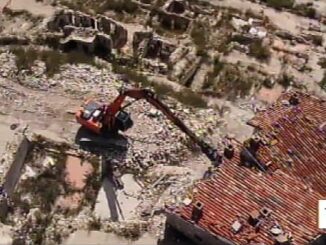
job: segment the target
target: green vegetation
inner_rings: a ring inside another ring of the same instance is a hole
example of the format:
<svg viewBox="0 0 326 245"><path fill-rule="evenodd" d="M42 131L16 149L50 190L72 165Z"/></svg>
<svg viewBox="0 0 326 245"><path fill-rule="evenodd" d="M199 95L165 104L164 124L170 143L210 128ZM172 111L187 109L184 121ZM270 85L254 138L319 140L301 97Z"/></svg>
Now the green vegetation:
<svg viewBox="0 0 326 245"><path fill-rule="evenodd" d="M296 13L312 19L316 17L316 10L311 6L307 4L299 4L295 6L294 9Z"/></svg>
<svg viewBox="0 0 326 245"><path fill-rule="evenodd" d="M272 79L270 78L265 78L263 81L262 85L265 87L270 89L273 88L274 84Z"/></svg>
<svg viewBox="0 0 326 245"><path fill-rule="evenodd" d="M313 35L312 37L312 41L314 45L318 46L322 46L323 42L323 36L321 35Z"/></svg>
<svg viewBox="0 0 326 245"><path fill-rule="evenodd" d="M263 61L267 61L270 59L271 53L268 47L263 45L261 40L256 40L258 41L255 41L251 44L249 46L249 55L256 58L258 60Z"/></svg>
<svg viewBox="0 0 326 245"><path fill-rule="evenodd" d="M319 59L318 65L322 67L324 69L326 69L326 58L324 57L323 57Z"/></svg>
<svg viewBox="0 0 326 245"><path fill-rule="evenodd" d="M98 9L98 13L104 12L108 10L111 10L121 13L125 12L131 14L135 13L138 9L138 5L130 0L106 0L102 6L101 9Z"/></svg>
<svg viewBox="0 0 326 245"><path fill-rule="evenodd" d="M293 6L295 1L293 0L265 0L263 1L267 3L267 5L268 5L276 9L281 10L282 8L286 8L291 9Z"/></svg>
<svg viewBox="0 0 326 245"><path fill-rule="evenodd" d="M217 58L214 60L213 67L213 71L212 71L208 73L207 78L204 83L202 89L207 89L211 88L214 84L214 81L215 79L220 73L224 67L224 63L219 60L219 58Z"/></svg>
<svg viewBox="0 0 326 245"><path fill-rule="evenodd" d="M46 170L36 177L30 177L24 180L20 185L21 188L20 193L31 193L33 197L33 203L30 205L40 207L41 210L45 212L50 212L54 203L57 199L60 194L67 189L68 191L68 186L67 188L63 186L65 175L65 156L56 156L55 160L55 164ZM35 183L39 183L36 186ZM30 160L33 161L33 159Z"/></svg>
<svg viewBox="0 0 326 245"><path fill-rule="evenodd" d="M202 97L202 96L194 92L187 88L184 89L178 92L174 91L172 87L168 85L155 82L151 81L145 76L135 71L128 67L120 66L113 63L112 66L114 72L119 74L123 74L127 75L129 79L139 84L143 87L152 87L158 96L164 96L168 95L174 98L183 104L195 107L203 108L207 108L207 103Z"/></svg>
<svg viewBox="0 0 326 245"><path fill-rule="evenodd" d="M186 105L193 106L193 107L206 108L207 106L207 104L205 100L199 94L195 93L191 90L187 88L173 94L174 99L175 98L182 103Z"/></svg>
<svg viewBox="0 0 326 245"><path fill-rule="evenodd" d="M53 50L40 50L32 48L26 48L28 49L20 48L11 48L11 52L16 56L16 63L18 71L25 70L30 71L36 60L40 60L44 62L46 67L46 74L50 77L56 73L60 71L60 67L65 64L77 64L82 63L91 65L96 66L94 59L81 52L75 52L63 53Z"/></svg>
<svg viewBox="0 0 326 245"><path fill-rule="evenodd" d="M213 87L214 90L218 95L224 97L225 95L228 99L233 100L237 97L243 97L249 94L250 91L254 84L257 80L257 78L250 74L249 70L242 70L235 65L224 65L223 69L220 73L219 77Z"/></svg>
<svg viewBox="0 0 326 245"><path fill-rule="evenodd" d="M151 4L152 2L152 0L141 0L139 1L145 4Z"/></svg>
<svg viewBox="0 0 326 245"><path fill-rule="evenodd" d="M3 11L3 15L4 14L13 18L18 17L25 18L23 19L29 20L35 23L36 23L42 20L44 18L41 16L36 16L29 12L30 11L24 10L14 10L7 8L6 7Z"/></svg>
<svg viewBox="0 0 326 245"><path fill-rule="evenodd" d="M82 191L85 193L84 204L87 205L91 205L93 209L95 204L94 200L96 200L98 193L99 189L100 190L102 182L100 177L100 173L97 172L99 171L94 171L92 174L88 175L86 180L85 183L85 189ZM95 161L92 165L93 167L96 165L98 165L98 160L95 164ZM99 169L99 166L97 166L97 167L93 169Z"/></svg>
<svg viewBox="0 0 326 245"><path fill-rule="evenodd" d="M88 226L88 230L91 231L95 231L93 230L97 231L101 229L102 223L101 225L101 220L100 218L92 217L93 218L89 221Z"/></svg>
<svg viewBox="0 0 326 245"><path fill-rule="evenodd" d="M36 223L35 228L31 229L30 236L30 237L34 244L41 244L44 242L46 227L50 224L51 220L50 216L44 215L43 215L40 213L36 213L35 215L36 219ZM27 222L27 226L29 225ZM28 227L25 228L28 229Z"/></svg>
<svg viewBox="0 0 326 245"><path fill-rule="evenodd" d="M208 41L207 30L204 23L200 22L195 22L191 31L191 36L193 41L197 48L197 54L200 56L205 56L206 54L206 44Z"/></svg>
<svg viewBox="0 0 326 245"><path fill-rule="evenodd" d="M132 14L136 13L139 9L138 5L130 0L107 0L103 1L97 0L92 0L88 1L82 0L63 0L62 4L72 9L81 11L89 13L89 12L94 11L99 14L103 14L107 11L111 10L121 14L121 13L125 13Z"/></svg>
<svg viewBox="0 0 326 245"><path fill-rule="evenodd" d="M293 78L287 74L285 73L284 73L277 82L282 86L285 88L288 88L291 84L293 82Z"/></svg>
<svg viewBox="0 0 326 245"><path fill-rule="evenodd" d="M319 84L322 89L326 91L326 72L325 70L323 78L320 82Z"/></svg>
<svg viewBox="0 0 326 245"><path fill-rule="evenodd" d="M253 10L251 9L247 9L245 12L245 16L248 18L252 18L261 19L262 17L262 16Z"/></svg>

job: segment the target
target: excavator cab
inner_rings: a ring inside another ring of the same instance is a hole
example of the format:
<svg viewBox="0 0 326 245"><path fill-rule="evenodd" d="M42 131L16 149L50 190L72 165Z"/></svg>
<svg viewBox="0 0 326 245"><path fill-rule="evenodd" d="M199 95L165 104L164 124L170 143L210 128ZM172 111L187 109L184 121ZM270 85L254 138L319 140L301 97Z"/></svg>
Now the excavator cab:
<svg viewBox="0 0 326 245"><path fill-rule="evenodd" d="M89 102L85 104L83 112L81 113L81 117L86 120L88 120L92 118L92 117L97 118L100 116L101 112L101 105L94 101L89 101Z"/></svg>
<svg viewBox="0 0 326 245"><path fill-rule="evenodd" d="M125 131L129 129L133 126L133 122L131 118L130 114L122 110L118 112L116 116L116 123L117 129L124 132Z"/></svg>
<svg viewBox="0 0 326 245"><path fill-rule="evenodd" d="M123 131L123 132L129 129L133 126L133 122L131 118L130 114L123 110L118 111L115 116L115 128L111 129L106 128L103 124L103 122L105 115L105 106L102 105L92 100L88 100L76 113L76 118L79 123L85 127L98 134L104 134L110 131L110 132Z"/></svg>

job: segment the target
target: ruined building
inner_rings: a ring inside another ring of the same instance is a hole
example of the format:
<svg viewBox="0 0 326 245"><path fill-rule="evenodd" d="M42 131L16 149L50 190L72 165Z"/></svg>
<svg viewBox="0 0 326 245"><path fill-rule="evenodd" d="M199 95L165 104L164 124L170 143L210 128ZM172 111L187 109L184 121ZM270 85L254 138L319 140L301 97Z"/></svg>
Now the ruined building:
<svg viewBox="0 0 326 245"><path fill-rule="evenodd" d="M169 0L171 1L167 1L163 7L155 11L154 10L155 17L154 19L160 23L164 28L172 30L186 31L190 25L195 14L192 12L191 7L188 1L180 0Z"/></svg>
<svg viewBox="0 0 326 245"><path fill-rule="evenodd" d="M48 23L48 29L56 31L63 31L64 37L60 42L63 49L66 50L77 49L92 53L99 53L104 56L110 54L112 49L120 49L126 45L128 36L127 30L121 25L115 21L105 16L98 15L96 18L91 16L77 11L67 10L59 10Z"/></svg>
<svg viewBox="0 0 326 245"><path fill-rule="evenodd" d="M220 244L261 244L276 245L307 244L322 245L326 238L326 231L318 229L317 223L318 201L326 198L326 140L326 102L308 94L300 93L283 94L280 99L266 110L259 113L248 123L256 128L256 136L248 140L245 145L241 145L234 140L229 140L224 151L224 162L212 177L198 183L189 195L190 199L177 208L168 208L167 222L199 244L211 245ZM242 157L244 146L250 149L254 159L267 168L262 172L259 168ZM255 167L254 169L243 166Z"/></svg>
<svg viewBox="0 0 326 245"><path fill-rule="evenodd" d="M133 49L134 57L138 58L145 69L151 70L153 72L160 73L168 76L170 80L177 81L182 84L185 84L190 77L194 74L200 63L200 59L196 55L196 50L192 47L186 47L170 41L163 39L162 37L156 36L151 32L135 32L133 39Z"/></svg>
<svg viewBox="0 0 326 245"><path fill-rule="evenodd" d="M145 68L153 71L157 71L158 73L165 74L168 72L168 66L171 54L176 50L176 46L166 41L161 38L154 36L153 32L135 32L133 40L133 47L134 57L138 57Z"/></svg>

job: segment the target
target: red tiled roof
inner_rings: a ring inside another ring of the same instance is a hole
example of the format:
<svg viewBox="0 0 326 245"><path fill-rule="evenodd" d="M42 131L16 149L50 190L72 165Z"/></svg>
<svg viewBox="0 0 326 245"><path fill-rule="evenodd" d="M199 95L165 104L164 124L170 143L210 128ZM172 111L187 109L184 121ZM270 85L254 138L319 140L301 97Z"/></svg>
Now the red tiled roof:
<svg viewBox="0 0 326 245"><path fill-rule="evenodd" d="M283 105L282 101L288 101L290 94L283 94L279 101L265 111L257 114L248 124L257 127L265 140L265 144L259 151L258 157L265 162L272 161L272 168L280 168L289 174L300 178L307 184L326 197L326 106L326 102L322 100L307 94L298 93L300 102L298 106Z"/></svg>
<svg viewBox="0 0 326 245"><path fill-rule="evenodd" d="M252 244L248 242L262 243L267 245L274 244L273 235L269 232L271 228L276 222L280 225L284 232L291 232L295 243L294 244L302 245L310 241L317 235L321 233L317 226L317 214L318 200L323 198L320 194L308 188L300 181L279 170L277 170L270 175L257 172L247 168L237 166L240 162L238 151L231 161L227 160L223 163L212 179L204 180L197 184L194 189L193 200L192 204L179 207L175 213L187 221L191 219L192 208L195 201L199 201L204 204L203 215L198 224L202 228L216 235L218 235L238 244ZM266 207L272 210L271 216L262 224L259 232L255 232L255 229L247 222L250 212L255 210L259 211L262 207ZM239 220L244 223L242 230L235 235L230 228L235 220Z"/></svg>
<svg viewBox="0 0 326 245"><path fill-rule="evenodd" d="M286 105L291 94L283 94L278 102L263 112L258 113L249 123L259 129L263 143L258 152L258 157L263 163L271 162L268 173L264 174L244 167L240 167L239 148L238 143L235 156L230 160L225 160L212 179L200 181L194 189L192 204L181 206L173 211L177 215L190 222L192 209L196 200L204 204L203 215L198 224L202 228L214 234L225 238L238 244L262 243L267 245L274 244L274 238L270 231L271 227L277 222L286 233L291 232L294 244L301 245L306 244L319 234L326 232L317 228L318 200L326 198L326 126L322 127L326 119L326 103L320 99L314 97L307 94L299 93L299 106ZM259 209L266 207L272 210L272 215L265 219L258 232L247 222L250 212ZM243 229L235 235L232 231L231 226L236 219L243 223Z"/></svg>

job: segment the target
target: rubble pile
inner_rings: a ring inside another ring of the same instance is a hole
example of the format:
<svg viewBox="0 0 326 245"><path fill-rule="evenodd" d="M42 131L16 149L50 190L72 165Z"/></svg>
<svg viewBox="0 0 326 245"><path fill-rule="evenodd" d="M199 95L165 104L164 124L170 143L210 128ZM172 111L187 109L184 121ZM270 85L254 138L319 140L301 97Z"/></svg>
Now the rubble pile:
<svg viewBox="0 0 326 245"><path fill-rule="evenodd" d="M0 50L0 61L2 65L1 64L0 71L0 77L4 79L15 79L16 77L15 69L16 65L15 60L15 56L13 55L9 52L4 50Z"/></svg>
<svg viewBox="0 0 326 245"><path fill-rule="evenodd" d="M171 98L164 96L162 100L195 134L220 150L221 137L230 132L241 136L247 118L260 109L262 97L275 97L286 88L295 86L315 90L324 75L322 65L317 64L325 54L325 26L314 19L307 27L302 18L287 29L274 23L280 13L273 11L276 16L271 16L268 6L261 12L224 6L213 6L192 1L170 0L152 4L139 4L140 13L127 14L130 22L126 23L112 19L114 9L102 15L91 15L73 10L60 9L49 21L21 24L18 18L5 18L0 30L15 41L15 28L19 38L22 32L26 32L37 50L50 50L35 41L37 34L56 35L58 45L52 51L60 47L65 52L71 51L84 52L93 60L92 55L98 55L106 60L96 59L92 62L73 61L59 62L59 68L49 76L49 61L33 60L30 69L21 69L17 62L26 61L30 57L16 57L12 48L0 40L0 84L1 114L11 113L20 118L31 121L33 125L65 138L70 145L76 148L75 135L78 129L72 114L85 99L92 97L101 102L110 102L115 99L121 86L133 87L133 81L123 83L114 71L121 63L131 79L141 74L144 78L147 74L172 88L166 94L184 91L176 88L191 88L199 92L213 109L191 109ZM111 149L98 153L104 162L114 160L122 176L131 175L140 188L135 191L121 191L125 203L136 199L136 205L129 219L114 222L110 219L96 217L92 201L85 201L77 211L65 212L56 206L46 211L36 204L27 212L33 200L32 192L21 193L17 206L10 218L15 224L15 238L25 240L29 245L41 238L48 244L56 244L76 230L100 230L134 238L148 231L160 238L163 234L165 218L163 214L165 207L188 203L192 196L185 196L189 187L202 177L210 163L189 138L161 113L144 100L139 100L126 108L134 122L134 127L122 134L127 142L126 150ZM50 157L45 159L40 146L40 158L32 158L33 162L26 165L20 181L33 180L58 163ZM8 169L15 147L9 144L0 166L0 181ZM53 145L48 145L54 155L61 152ZM81 150L75 153L87 158L89 154ZM89 197L95 194L87 189L84 194ZM47 193L49 199L56 193ZM101 177L94 174L94 181ZM241 1L245 5L253 2ZM126 103L133 101L127 97ZM50 189L59 190L61 186ZM277 84L281 88L276 91Z"/></svg>

